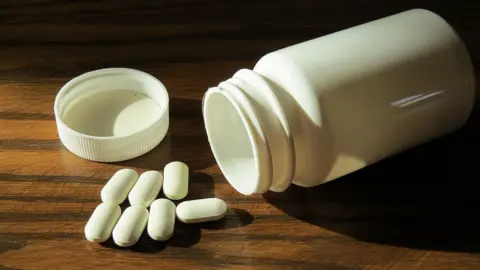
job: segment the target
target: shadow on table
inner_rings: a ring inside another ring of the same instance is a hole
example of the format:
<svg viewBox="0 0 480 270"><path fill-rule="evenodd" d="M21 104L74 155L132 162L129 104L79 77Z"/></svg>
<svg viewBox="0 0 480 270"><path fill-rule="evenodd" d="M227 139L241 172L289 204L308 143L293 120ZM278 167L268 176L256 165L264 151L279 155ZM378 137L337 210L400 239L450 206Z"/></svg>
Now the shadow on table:
<svg viewBox="0 0 480 270"><path fill-rule="evenodd" d="M477 216L480 208L480 149L478 124L480 119L477 113L461 131L416 148L326 184L312 188L301 188L293 185L284 193L268 193L264 196L269 202L287 214L318 226L368 242L413 248L451 251L480 252L480 218Z"/></svg>
<svg viewBox="0 0 480 270"><path fill-rule="evenodd" d="M227 216L223 219L218 221L195 224L184 224L176 221L174 234L171 239L165 242L156 241L150 238L145 230L140 239L133 247L126 248L135 252L148 253L155 253L160 252L167 247L177 247L188 248L198 243L201 238L201 230L219 230L247 226L253 222L253 217L246 211L242 209L229 209ZM115 249L125 249L118 246L116 246L111 237L110 239L102 244L105 247Z"/></svg>
<svg viewBox="0 0 480 270"><path fill-rule="evenodd" d="M217 221L195 224L184 224L177 221L176 220L174 234L170 240L163 242L156 241L150 238L145 230L140 239L134 246L127 248L133 251L145 253L154 253L159 252L169 246L187 248L196 244L200 241L202 230L210 231L215 230L220 230L247 226L253 222L253 217L246 211L242 209L230 208L225 218ZM191 200L211 197L215 197L214 186L214 180L210 175L198 172L190 174L189 193L187 197L180 201L175 201L176 204L186 200ZM115 249L125 249L116 245L111 238L102 244L105 247ZM129 205L128 200L122 206L122 213ZM164 198L162 191L157 198Z"/></svg>
<svg viewBox="0 0 480 270"><path fill-rule="evenodd" d="M172 161L181 161L187 164L192 172L193 171L204 169L216 164L208 142L203 120L202 111L202 101L200 100L177 98L172 98L170 101L169 113L170 119L169 129L167 134L161 143L155 148L146 154L131 160L116 163L120 165L148 170L156 170L163 171L165 165Z"/></svg>

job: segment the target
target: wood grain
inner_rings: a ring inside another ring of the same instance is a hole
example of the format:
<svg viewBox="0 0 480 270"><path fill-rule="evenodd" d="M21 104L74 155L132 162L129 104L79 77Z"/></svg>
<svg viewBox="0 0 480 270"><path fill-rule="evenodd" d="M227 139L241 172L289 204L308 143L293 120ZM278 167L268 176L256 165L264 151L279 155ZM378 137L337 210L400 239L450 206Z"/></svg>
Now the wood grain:
<svg viewBox="0 0 480 270"><path fill-rule="evenodd" d="M0 269L174 269L480 269L480 220L476 217L480 204L480 174L476 166L480 150L479 110L475 111L467 126L460 131L392 158L333 182L311 189L292 187L284 194L269 193L264 196L244 196L234 191L221 174L208 146L201 115L201 99L206 89L229 77L239 68L252 67L257 59L269 51L408 9L419 7L431 9L446 18L462 36L477 68L480 62L480 6L474 1L442 1L426 0L382 1L378 0L308 1L225 1L203 0L153 1L120 1L2 0L0 7ZM167 86L171 99L171 126L168 136L160 146L144 156L126 162L109 164L86 161L71 154L59 142L53 116L53 100L59 88L72 77L90 70L115 66L128 67L143 70L159 78ZM154 242L145 236L131 249L119 249L110 241L99 246L84 240L83 229L88 217L99 202L99 192L105 182L118 168L131 167L141 172L153 169L160 170L171 160L184 160L193 170L189 199L214 196L227 200L230 209L226 219L220 222L187 226L178 224L173 238L165 243Z"/></svg>

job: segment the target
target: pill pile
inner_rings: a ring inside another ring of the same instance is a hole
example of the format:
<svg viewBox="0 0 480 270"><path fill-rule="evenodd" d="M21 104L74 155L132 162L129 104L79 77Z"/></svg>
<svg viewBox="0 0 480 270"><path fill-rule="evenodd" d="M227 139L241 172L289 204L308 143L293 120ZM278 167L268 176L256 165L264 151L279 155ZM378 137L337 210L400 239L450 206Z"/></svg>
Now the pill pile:
<svg viewBox="0 0 480 270"><path fill-rule="evenodd" d="M216 198L208 198L181 202L177 207L171 200L180 200L186 197L188 193L188 166L181 162L171 162L165 166L164 175L157 171L149 171L142 173L139 178L137 171L130 169L123 169L116 172L101 190L101 197L102 203L96 207L85 227L85 236L88 241L98 243L104 242L112 236L113 240L118 246L127 247L134 245L139 239L145 229L150 237L157 241L167 241L173 234L176 219L183 223L195 223L219 220L227 214L227 205L223 200ZM128 198L130 205L122 214L120 205ZM169 199L156 199L163 186L163 194Z"/></svg>

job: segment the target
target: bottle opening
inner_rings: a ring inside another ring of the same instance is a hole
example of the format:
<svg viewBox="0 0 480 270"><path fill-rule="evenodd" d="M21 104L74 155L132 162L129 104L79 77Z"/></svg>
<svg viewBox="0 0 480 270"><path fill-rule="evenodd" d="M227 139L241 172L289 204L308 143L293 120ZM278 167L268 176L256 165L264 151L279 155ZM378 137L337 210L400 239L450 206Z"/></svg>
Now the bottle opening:
<svg viewBox="0 0 480 270"><path fill-rule="evenodd" d="M215 158L219 166L226 178L234 188L242 194L249 195L256 193L260 181L259 168L258 150L254 132L247 118L233 98L227 93L219 88L212 88L206 94L204 100L203 109L205 125L211 148Z"/></svg>

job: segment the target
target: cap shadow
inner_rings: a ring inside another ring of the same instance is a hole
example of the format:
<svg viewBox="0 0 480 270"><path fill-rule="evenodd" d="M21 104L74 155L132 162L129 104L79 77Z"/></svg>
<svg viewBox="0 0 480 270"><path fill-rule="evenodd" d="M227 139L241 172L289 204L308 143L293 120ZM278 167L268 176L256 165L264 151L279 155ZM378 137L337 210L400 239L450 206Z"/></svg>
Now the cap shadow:
<svg viewBox="0 0 480 270"><path fill-rule="evenodd" d="M209 145L203 121L202 110L202 101L200 100L177 98L172 98L170 101L169 114L170 122L167 134L161 143L155 148L146 154L131 160L115 163L119 165L148 170L163 170L166 164L173 161L181 161L187 164L191 171L201 170L216 164Z"/></svg>

